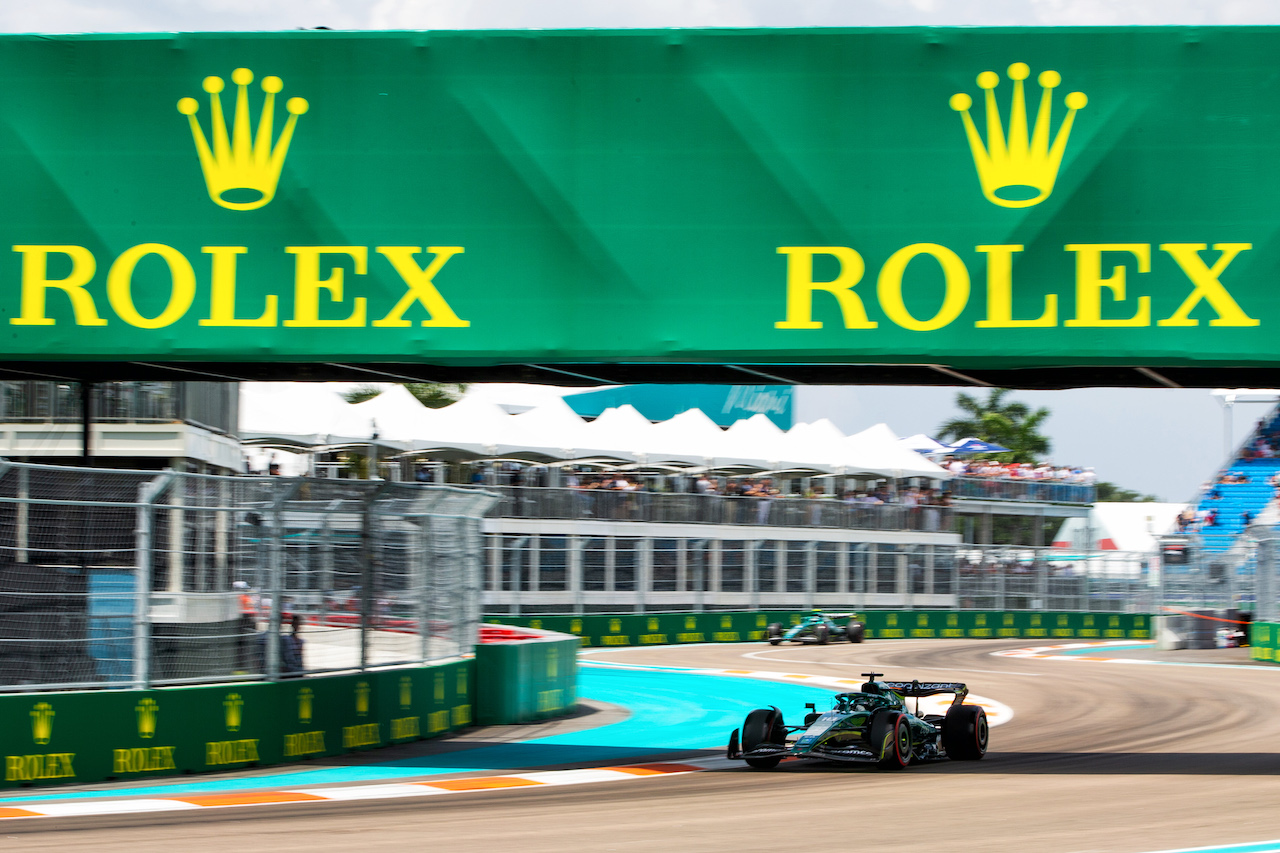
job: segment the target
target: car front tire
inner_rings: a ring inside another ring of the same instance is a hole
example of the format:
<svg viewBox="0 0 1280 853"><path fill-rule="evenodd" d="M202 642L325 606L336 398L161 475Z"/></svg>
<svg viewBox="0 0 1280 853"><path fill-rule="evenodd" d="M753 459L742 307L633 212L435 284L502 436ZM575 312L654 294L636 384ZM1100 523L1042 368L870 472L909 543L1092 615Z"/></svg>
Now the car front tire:
<svg viewBox="0 0 1280 853"><path fill-rule="evenodd" d="M910 763L913 749L909 722L904 714L891 711L881 711L873 718L870 731L871 748L880 754L878 765L881 769L896 770L903 769Z"/></svg>
<svg viewBox="0 0 1280 853"><path fill-rule="evenodd" d="M767 635L769 643L774 646L779 645L782 640L783 634L783 626L779 623L774 623L768 624L767 631Z"/></svg>
<svg viewBox="0 0 1280 853"><path fill-rule="evenodd" d="M765 743L785 743L785 733L781 713L774 708L754 710L748 714L742 728L741 744L743 752L749 752ZM747 764L756 769L772 769L782 761L780 756L765 758L746 758Z"/></svg>

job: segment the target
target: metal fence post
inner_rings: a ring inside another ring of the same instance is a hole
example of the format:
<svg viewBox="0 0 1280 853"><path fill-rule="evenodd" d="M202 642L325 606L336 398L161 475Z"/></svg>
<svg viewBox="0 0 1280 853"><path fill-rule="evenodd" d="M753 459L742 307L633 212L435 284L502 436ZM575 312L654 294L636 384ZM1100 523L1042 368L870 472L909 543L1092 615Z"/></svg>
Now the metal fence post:
<svg viewBox="0 0 1280 853"><path fill-rule="evenodd" d="M271 602L265 639L264 659L267 681L275 681L279 679L280 671L280 639L283 589L282 514L280 507L282 501L278 499L274 502L263 528L267 543L266 551L268 559L268 588Z"/></svg>
<svg viewBox="0 0 1280 853"><path fill-rule="evenodd" d="M430 531L431 519L427 517L418 517L418 539L414 564L415 599L414 603L420 636L419 653L420 660L427 660L430 656L430 643L431 631L430 626L429 583L431 558L430 551L431 536Z"/></svg>
<svg viewBox="0 0 1280 853"><path fill-rule="evenodd" d="M376 565L380 551L375 545L377 530L375 522L376 504L383 492L388 487L385 481L375 487L365 500L361 513L361 589L360 612L360 671L366 671L369 666L369 646L374 618L374 584L379 574Z"/></svg>
<svg viewBox="0 0 1280 853"><path fill-rule="evenodd" d="M267 541L268 581L271 604L265 641L265 674L268 681L277 681L280 676L283 600L285 590L283 541L284 529L283 507L285 503L292 499L301 488L302 482L292 482L283 488L276 486L278 494L274 494L263 531Z"/></svg>
<svg viewBox="0 0 1280 853"><path fill-rule="evenodd" d="M1275 621L1277 616L1276 589L1275 585L1276 563L1275 554L1277 541L1273 535L1266 535L1257 541L1256 560L1255 614L1254 618L1259 621Z"/></svg>
<svg viewBox="0 0 1280 853"><path fill-rule="evenodd" d="M136 513L135 546L136 562L134 576L135 591L133 635L134 652L133 683L135 689L148 689L152 681L151 662L151 632L150 607L154 554L153 527L154 505L175 477L172 471L167 472L139 487Z"/></svg>
<svg viewBox="0 0 1280 853"><path fill-rule="evenodd" d="M15 526L15 561L21 563L28 563L29 525L29 503L30 491L29 487L30 471L25 467L18 470L17 499Z"/></svg>
<svg viewBox="0 0 1280 853"><path fill-rule="evenodd" d="M811 611L815 608L815 601L817 582L817 541L811 541L805 544L805 609Z"/></svg>

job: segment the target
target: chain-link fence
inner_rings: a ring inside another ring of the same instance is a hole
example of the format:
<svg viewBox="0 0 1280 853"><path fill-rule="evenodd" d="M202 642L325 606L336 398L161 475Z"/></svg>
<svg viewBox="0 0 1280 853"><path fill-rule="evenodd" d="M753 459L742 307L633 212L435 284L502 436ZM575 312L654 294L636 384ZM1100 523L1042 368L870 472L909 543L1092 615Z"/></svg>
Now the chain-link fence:
<svg viewBox="0 0 1280 853"><path fill-rule="evenodd" d="M1160 603L1157 566L1152 554L1114 551L1078 552L1061 548L823 539L821 530L799 539L741 538L743 531L725 528L723 538L671 534L663 536L601 532L595 535L548 529L532 532L489 533L485 612L493 615L566 614L799 608L1072 611L1149 613Z"/></svg>
<svg viewBox="0 0 1280 853"><path fill-rule="evenodd" d="M502 498L491 514L496 517L713 524L783 527L810 527L845 529L937 531L950 529L952 518L951 506L853 503L832 498L810 499L787 495L766 498L728 495L507 486L492 488Z"/></svg>
<svg viewBox="0 0 1280 853"><path fill-rule="evenodd" d="M96 686L127 687L233 679L279 678L441 659L471 650L478 626L483 545L479 520L497 498L483 491L382 482L268 477L256 478L42 466L0 462L0 690Z"/></svg>

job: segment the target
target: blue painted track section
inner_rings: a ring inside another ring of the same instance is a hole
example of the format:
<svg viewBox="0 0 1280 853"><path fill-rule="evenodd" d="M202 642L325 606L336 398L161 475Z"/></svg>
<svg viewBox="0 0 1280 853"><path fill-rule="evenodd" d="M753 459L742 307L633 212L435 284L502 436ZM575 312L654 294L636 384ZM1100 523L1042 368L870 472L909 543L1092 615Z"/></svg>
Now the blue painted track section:
<svg viewBox="0 0 1280 853"><path fill-rule="evenodd" d="M285 788L291 789L338 783L392 781L449 773L526 769L573 763L639 763L661 753L725 748L729 734L753 708L777 705L788 720L799 722L808 701L825 711L835 691L814 686L703 674L675 667L616 668L594 664L581 667L578 688L580 698L622 706L631 712L627 719L600 727L516 743L493 745L447 753L356 766L287 771L248 778L191 777L152 786L60 793L54 790L24 792L20 795L0 797L0 803L132 796L171 796Z"/></svg>

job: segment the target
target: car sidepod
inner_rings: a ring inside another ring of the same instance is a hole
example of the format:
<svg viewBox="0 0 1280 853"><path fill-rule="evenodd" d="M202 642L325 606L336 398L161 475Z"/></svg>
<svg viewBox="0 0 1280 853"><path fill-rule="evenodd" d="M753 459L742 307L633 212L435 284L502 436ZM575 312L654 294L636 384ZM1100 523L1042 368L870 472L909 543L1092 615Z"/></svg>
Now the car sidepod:
<svg viewBox="0 0 1280 853"><path fill-rule="evenodd" d="M792 748L793 755L843 762L873 762L878 758L867 741L867 732L870 714L864 712L846 713L838 711L828 711L820 716L803 732Z"/></svg>

